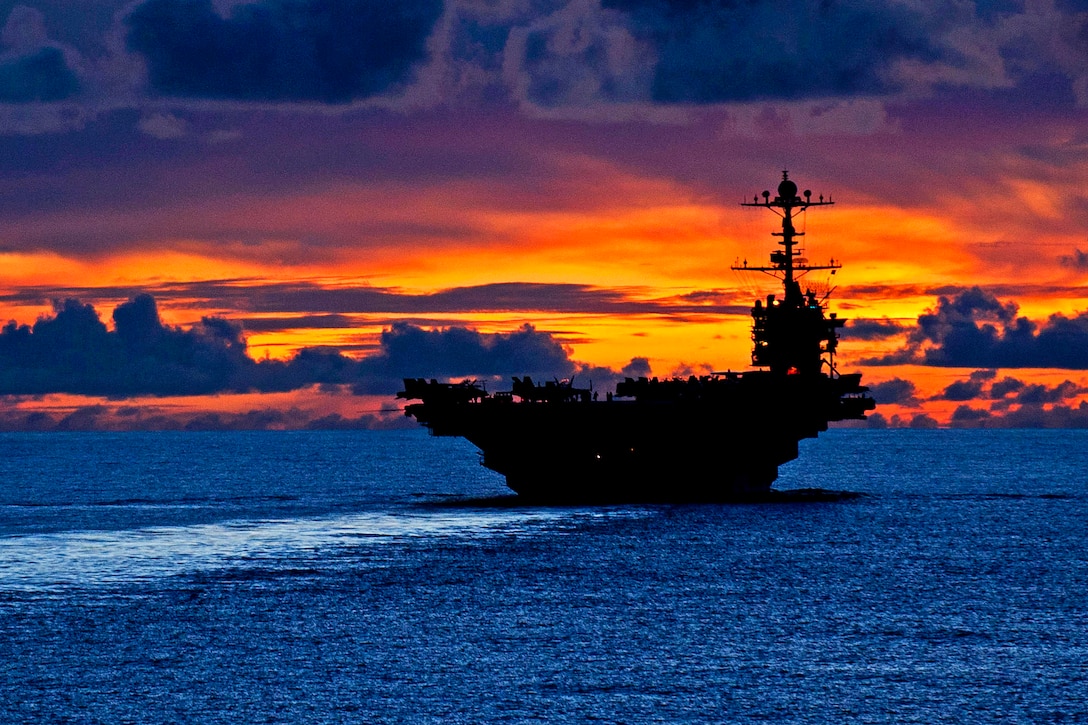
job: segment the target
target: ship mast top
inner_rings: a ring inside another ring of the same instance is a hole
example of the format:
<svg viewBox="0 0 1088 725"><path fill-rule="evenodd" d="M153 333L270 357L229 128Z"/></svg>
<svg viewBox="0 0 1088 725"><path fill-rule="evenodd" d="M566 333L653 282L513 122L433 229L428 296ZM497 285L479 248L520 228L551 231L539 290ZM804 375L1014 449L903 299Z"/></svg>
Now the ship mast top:
<svg viewBox="0 0 1088 725"><path fill-rule="evenodd" d="M783 177L777 189L777 195L772 200L770 191L762 191L762 201L755 195L752 202L742 202L741 206L769 208L782 218L782 232L772 232L772 236L782 237L778 243L784 249L773 251L770 256L770 266L733 265L731 269L738 271L758 271L767 273L782 279L787 292L792 288L795 278L813 270L836 270L842 266L833 259L826 265L809 265L806 260L799 258L801 253L796 247L799 243L796 238L805 236L805 232L795 230L793 219L796 213L805 211L810 207L834 205L829 196L826 201L821 193L816 201L812 199L812 192L808 190L803 191L803 200L798 194L798 188L795 182L789 179L787 170L782 170Z"/></svg>

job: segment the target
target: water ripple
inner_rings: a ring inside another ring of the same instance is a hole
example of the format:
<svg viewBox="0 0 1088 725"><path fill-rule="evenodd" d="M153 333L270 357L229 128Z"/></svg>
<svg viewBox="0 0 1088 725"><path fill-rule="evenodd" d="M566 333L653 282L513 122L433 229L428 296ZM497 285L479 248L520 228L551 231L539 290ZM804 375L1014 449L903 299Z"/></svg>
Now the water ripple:
<svg viewBox="0 0 1088 725"><path fill-rule="evenodd" d="M538 511L483 511L461 512L428 511L423 513L405 512L372 512L338 516L269 520L240 520L188 526L153 527L118 531L80 531L0 538L0 591L51 591L143 581L180 574L231 567L235 568L309 558L336 549L430 537L474 537L527 532L534 526L564 517L560 512Z"/></svg>

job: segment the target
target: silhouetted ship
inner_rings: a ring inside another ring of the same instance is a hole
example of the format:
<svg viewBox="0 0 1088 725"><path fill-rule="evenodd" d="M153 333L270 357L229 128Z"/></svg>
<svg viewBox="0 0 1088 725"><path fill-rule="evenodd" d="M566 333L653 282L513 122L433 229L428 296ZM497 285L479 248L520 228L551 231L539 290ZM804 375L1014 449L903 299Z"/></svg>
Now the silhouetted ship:
<svg viewBox="0 0 1088 725"><path fill-rule="evenodd" d="M833 364L839 330L846 321L824 310L826 298L801 289L798 279L811 270L836 270L841 264L810 265L802 258L793 216L808 209L835 203L805 191L802 198L785 171L774 197L767 191L742 206L769 208L782 218L779 248L771 253L769 266L734 265L732 269L768 273L782 281L782 299L756 300L752 310L753 370L668 379L626 378L604 400L566 381L537 384L528 377L514 377L511 391L490 393L475 381L452 383L407 378L398 397L413 401L404 410L437 436L461 436L480 448L483 465L505 476L508 487L526 499L554 502L715 502L755 497L768 493L781 465L796 458L800 439L816 437L832 421L861 419L876 406L860 382L860 374L840 375Z"/></svg>

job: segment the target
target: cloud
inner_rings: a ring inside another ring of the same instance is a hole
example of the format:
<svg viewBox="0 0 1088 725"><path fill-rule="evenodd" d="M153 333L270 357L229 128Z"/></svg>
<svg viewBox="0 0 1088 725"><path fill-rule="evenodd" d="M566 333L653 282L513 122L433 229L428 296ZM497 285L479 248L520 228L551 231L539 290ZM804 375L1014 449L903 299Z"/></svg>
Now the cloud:
<svg viewBox="0 0 1088 725"><path fill-rule="evenodd" d="M955 411L950 422L952 427L1015 428L1081 429L1088 428L1088 402L1082 402L1076 406L1056 405L1048 407L1039 404L1023 405L1007 412L989 411L962 406Z"/></svg>
<svg viewBox="0 0 1088 725"><path fill-rule="evenodd" d="M594 2L574 1L554 13L523 26L511 28L504 55L504 77L514 96L530 105L544 108L590 106L600 102L625 103L647 101L651 95L654 67L658 59L650 42L635 38L621 14L602 9Z"/></svg>
<svg viewBox="0 0 1088 725"><path fill-rule="evenodd" d="M1061 405L1057 405L1047 408L1037 405L1026 405L1007 413L991 422L991 427L1018 428L1088 428L1088 403L1082 402L1078 406L1072 407Z"/></svg>
<svg viewBox="0 0 1088 725"><path fill-rule="evenodd" d="M0 332L0 394L37 394L55 392L110 396L145 395L190 395L237 389L237 375L252 366L238 328L221 319L207 318L191 330L183 331L161 325L153 298L143 294L117 307L114 313L115 331L108 331L91 306L72 299L55 303L53 317L43 316L32 326L8 324Z"/></svg>
<svg viewBox="0 0 1088 725"><path fill-rule="evenodd" d="M1067 399L1071 399L1086 391L1071 381L1066 380L1056 386L1050 387L1039 384L1027 384L1018 390L1014 399L1017 404L1028 406L1035 406L1050 403L1056 403Z"/></svg>
<svg viewBox="0 0 1088 725"><path fill-rule="evenodd" d="M966 405L961 405L956 408L951 417L950 424L953 427L981 427L993 417L989 410L981 409L976 409Z"/></svg>
<svg viewBox="0 0 1088 725"><path fill-rule="evenodd" d="M598 387L615 381L621 374L606 368L591 368L571 361L568 350L550 335L528 325L509 333L483 333L462 326L428 330L406 323L396 323L382 334L379 352L358 361L330 348L304 348L289 360L254 360L248 356L241 326L222 318L207 317L188 330L162 325L154 298L140 293L113 311L114 330L108 329L92 306L73 299L54 303L54 315L40 317L32 326L9 323L0 330L0 395L35 395L59 393L120 398L143 396L180 396L225 393L292 391L312 386L349 386L356 394L394 395L406 377L448 378L478 377L501 380L517 374L547 379L577 374L596 379ZM644 361L632 360L631 370L649 370Z"/></svg>
<svg viewBox="0 0 1088 725"><path fill-rule="evenodd" d="M1067 83L1068 90L1080 107L1088 107L1088 65L1085 61L1085 39L1088 35L1088 15L1082 2L1026 2L1023 12L1004 13L1000 22L995 25L994 41L1001 48L1011 73L1020 78L1040 77L1049 74L1059 74Z"/></svg>
<svg viewBox="0 0 1088 725"><path fill-rule="evenodd" d="M70 98L78 93L81 85L76 73L70 66L66 50L59 45L48 41L45 30L44 17L39 10L23 6L17 6L12 10L0 34L4 50L0 55L0 103L24 104L34 102L52 102Z"/></svg>
<svg viewBox="0 0 1088 725"><path fill-rule="evenodd" d="M840 335L849 339L870 340L879 340L894 337L903 333L906 329L901 323L887 318L881 319L874 319L854 318L848 320Z"/></svg>
<svg viewBox="0 0 1088 725"><path fill-rule="evenodd" d="M1071 318L1054 313L1041 326L1024 317L1017 316L1018 306L1012 302L1003 302L977 286L950 296L940 296L936 308L918 317L916 326L909 332L906 347L887 356L861 361L869 365L898 364L917 364L954 367L1088 369L1088 311Z"/></svg>
<svg viewBox="0 0 1088 725"><path fill-rule="evenodd" d="M831 3L789 2L693 2L686 0L605 0L604 7L626 13L636 37L655 46L659 59L654 70L651 95L658 102L708 103L884 94L902 90L891 72L895 62L906 59L932 62L945 54L931 38L928 18L904 4L844 2Z"/></svg>
<svg viewBox="0 0 1088 725"><path fill-rule="evenodd" d="M426 330L407 323L396 323L382 334L380 352L363 360L361 365L374 377L421 378L451 378L471 376L490 376L531 375L535 377L569 377L576 369L566 350L548 334L539 332L527 324L513 333L484 334L474 330L460 327Z"/></svg>
<svg viewBox="0 0 1088 725"><path fill-rule="evenodd" d="M914 415L907 426L913 429L934 429L939 427L939 423L929 415L925 414L917 414L919 415Z"/></svg>
<svg viewBox="0 0 1088 725"><path fill-rule="evenodd" d="M92 430L97 428L100 424L100 419L109 412L107 406L95 404L81 407L60 419L55 425L55 430L63 431ZM39 420L36 424L41 428L43 421Z"/></svg>
<svg viewBox="0 0 1088 725"><path fill-rule="evenodd" d="M950 88L1002 89L1029 82L1040 72L1053 71L1063 78L1071 96L1083 100L1088 76L1083 67L1083 29L1088 25L1087 14L1041 2L1022 8L967 4L847 0L832 2L749 0L578 0L561 4L553 13L513 22L505 52L504 77L514 96L524 104L539 109L631 104L688 105L728 104L750 110L742 113L737 122L747 128L746 116L764 102L824 102L823 112L836 109L825 102L926 95ZM877 108L842 106L854 118L817 119L814 125L886 127L886 118ZM804 125L805 110L793 109L793 125Z"/></svg>
<svg viewBox="0 0 1088 725"><path fill-rule="evenodd" d="M958 406L949 420L948 426L956 428L987 428L1018 429L1022 428L1073 429L1088 429L1088 402L1082 402L1075 406L1055 405L1048 407L1040 405L1025 405L1008 411L980 409L965 405ZM886 418L879 414L872 414L867 421L851 426L856 427L883 428L889 427L900 428L937 428L941 425L931 416L924 414L915 415L909 421L897 415Z"/></svg>
<svg viewBox="0 0 1088 725"><path fill-rule="evenodd" d="M394 427L390 425L389 421L372 415L366 415L355 418L346 418L339 414L334 413L308 421L304 427L309 430L351 430L385 428ZM396 419L402 421L402 425L397 427L414 427L414 423L400 417Z"/></svg>
<svg viewBox="0 0 1088 725"><path fill-rule="evenodd" d="M0 108L0 129L24 134L76 128L115 109L156 110L164 103L189 110L208 109L207 99L312 110L320 106L348 109L364 99L399 108L465 103L504 108L512 99L532 115L687 122L697 119L696 105L728 106L728 125L741 135L763 135L769 122L780 122L797 134L876 133L899 130L897 110L886 103L976 89L1067 106L1088 104L1088 74L1083 47L1088 15L1073 3L927 3L892 0L742 0L536 0L532 1L424 0L394 3L366 0L102 0L92 3L48 3L48 19L37 9L15 5L4 28L0 67L0 104L34 107L32 119ZM62 117L55 106L71 100ZM48 29L66 43L45 36Z"/></svg>
<svg viewBox="0 0 1088 725"><path fill-rule="evenodd" d="M871 396L879 404L893 404L913 406L918 404L915 385L909 381L898 378L894 378L886 381L869 384Z"/></svg>
<svg viewBox="0 0 1088 725"><path fill-rule="evenodd" d="M162 140L182 138L188 133L188 125L185 120L169 113L154 113L140 119L138 126L139 130L147 135Z"/></svg>
<svg viewBox="0 0 1088 725"><path fill-rule="evenodd" d="M1028 408L1049 405L1072 399L1088 391L1083 387L1069 380L1065 380L1054 386L1034 383L1030 384L1008 376L992 382L996 376L994 370L983 370L972 373L969 380L955 382L946 387L942 393L935 396L934 400L966 401L975 400L991 400L998 401L990 413L1000 410L1013 410L1012 405Z"/></svg>
<svg viewBox="0 0 1088 725"><path fill-rule="evenodd" d="M144 57L153 92L169 96L268 101L315 101L338 104L382 94L409 80L414 65L424 59L427 39L442 11L441 0L388 3L381 0L266 0L234 6L226 18L215 9L211 0L148 0L132 9L126 19L128 49Z"/></svg>
<svg viewBox="0 0 1088 725"><path fill-rule="evenodd" d="M340 314L323 314L321 315L305 315L294 317L262 317L245 320L242 324L244 329L248 332L274 332L299 329L337 329L351 327L353 323L349 316Z"/></svg>
<svg viewBox="0 0 1088 725"><path fill-rule="evenodd" d="M1081 251L1080 249L1074 249L1073 254L1069 255L1061 255L1059 258L1060 263L1063 267L1067 267L1080 270L1088 269L1088 252Z"/></svg>
<svg viewBox="0 0 1088 725"><path fill-rule="evenodd" d="M932 398L934 400L965 401L994 396L983 394L986 387L996 376L996 370L989 369L975 370L970 374L969 379L964 381L956 381L950 384L940 393Z"/></svg>
<svg viewBox="0 0 1088 725"><path fill-rule="evenodd" d="M996 370L986 369L973 371L967 380L954 381L939 394L933 397L933 400L965 401L974 400L989 400L1002 401L1006 404L1035 405L1054 403L1073 398L1088 391L1068 379L1052 387L1041 384L1030 384L1009 376L996 380Z"/></svg>
<svg viewBox="0 0 1088 725"><path fill-rule="evenodd" d="M1006 377L992 384L990 388L990 397L996 400L1002 399L1011 393L1015 393L1021 390L1025 387L1025 383L1017 379L1009 377Z"/></svg>
<svg viewBox="0 0 1088 725"><path fill-rule="evenodd" d="M978 398L982 392L983 384L978 381L956 381L945 388L936 398L951 401L966 401Z"/></svg>
<svg viewBox="0 0 1088 725"><path fill-rule="evenodd" d="M32 54L11 59L0 60L0 102L21 103L36 101L56 101L70 97L78 91L79 83L74 73L68 67L60 50L53 48L43 48Z"/></svg>
<svg viewBox="0 0 1088 725"><path fill-rule="evenodd" d="M1052 386L1030 383L1008 376L997 379L997 371L990 369L972 371L966 380L955 381L929 400L943 400L963 403L955 409L947 422L947 426L961 428L1088 428L1088 401L1082 401L1073 408L1070 403L1088 391L1084 386L1067 380ZM898 378L869 386L879 404L916 405L920 403L907 395L913 393L914 385ZM933 428L939 427L938 421L928 414L920 413L909 419L898 414L873 420L877 414L871 415L868 422L856 427Z"/></svg>

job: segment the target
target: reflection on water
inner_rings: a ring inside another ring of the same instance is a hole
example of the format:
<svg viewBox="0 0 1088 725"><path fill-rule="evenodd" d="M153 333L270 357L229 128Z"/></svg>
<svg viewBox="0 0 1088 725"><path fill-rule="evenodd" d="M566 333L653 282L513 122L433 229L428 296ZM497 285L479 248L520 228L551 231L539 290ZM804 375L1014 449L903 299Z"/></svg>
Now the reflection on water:
<svg viewBox="0 0 1088 725"><path fill-rule="evenodd" d="M438 511L434 512L364 513L340 516L281 520L242 520L190 526L155 527L118 531L81 531L0 538L0 590L44 590L109 585L227 567L259 566L262 562L309 559L338 548L355 547L370 543L388 543L414 538L444 536L471 537L525 532L532 526L559 518L560 512L536 511Z"/></svg>

